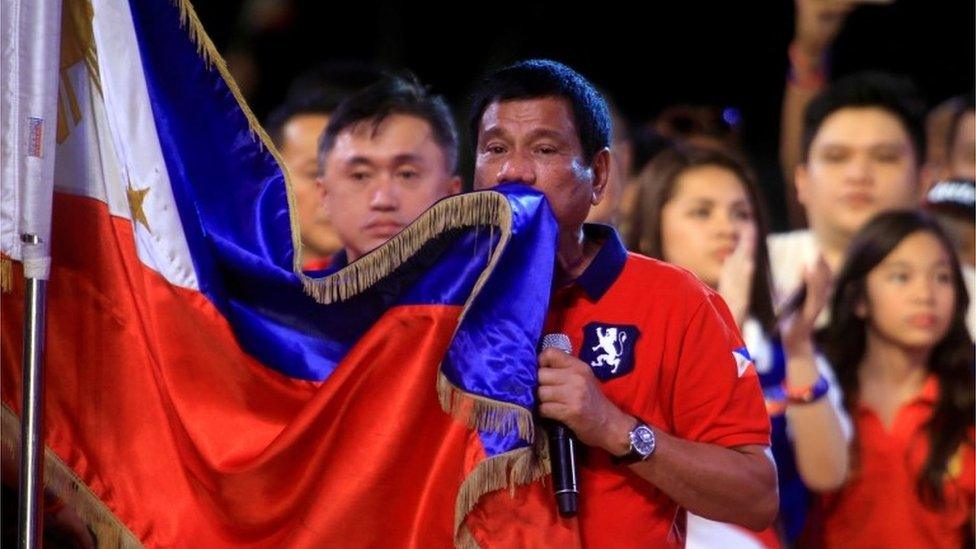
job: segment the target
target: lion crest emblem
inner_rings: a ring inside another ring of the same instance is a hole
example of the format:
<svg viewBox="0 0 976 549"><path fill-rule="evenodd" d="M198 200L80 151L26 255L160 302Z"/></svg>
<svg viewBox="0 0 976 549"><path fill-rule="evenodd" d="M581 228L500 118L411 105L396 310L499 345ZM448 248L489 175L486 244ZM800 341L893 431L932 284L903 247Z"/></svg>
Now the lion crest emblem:
<svg viewBox="0 0 976 549"><path fill-rule="evenodd" d="M627 325L615 325L599 323L589 323L584 328L584 343L579 357L590 365L596 377L604 381L627 374L633 369L633 348L639 333L635 326Z"/></svg>

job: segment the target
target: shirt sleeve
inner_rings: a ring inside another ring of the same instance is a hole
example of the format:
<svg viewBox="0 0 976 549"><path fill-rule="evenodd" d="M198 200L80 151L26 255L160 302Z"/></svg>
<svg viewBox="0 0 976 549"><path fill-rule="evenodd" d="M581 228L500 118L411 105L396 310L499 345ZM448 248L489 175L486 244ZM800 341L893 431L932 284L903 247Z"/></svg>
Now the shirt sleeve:
<svg viewBox="0 0 976 549"><path fill-rule="evenodd" d="M729 447L744 445L770 445L770 425L763 398L757 372L726 305L717 294L709 294L692 315L681 343L675 377L673 415L675 434L683 439Z"/></svg>

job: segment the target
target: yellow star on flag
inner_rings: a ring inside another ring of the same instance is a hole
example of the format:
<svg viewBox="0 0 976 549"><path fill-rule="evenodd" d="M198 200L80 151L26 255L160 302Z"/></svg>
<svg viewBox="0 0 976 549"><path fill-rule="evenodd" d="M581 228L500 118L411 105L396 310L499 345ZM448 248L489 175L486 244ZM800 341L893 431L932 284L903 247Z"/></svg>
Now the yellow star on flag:
<svg viewBox="0 0 976 549"><path fill-rule="evenodd" d="M143 209L143 203L147 194L151 188L135 189L129 184L127 186L126 190L132 221L141 223L151 234L152 232Z"/></svg>

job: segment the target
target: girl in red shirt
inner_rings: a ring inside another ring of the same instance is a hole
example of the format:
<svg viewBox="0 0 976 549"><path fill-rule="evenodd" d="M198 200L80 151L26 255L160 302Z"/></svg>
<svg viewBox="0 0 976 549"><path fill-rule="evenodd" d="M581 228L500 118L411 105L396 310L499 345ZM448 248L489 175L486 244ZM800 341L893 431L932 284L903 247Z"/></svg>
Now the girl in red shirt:
<svg viewBox="0 0 976 549"><path fill-rule="evenodd" d="M972 537L974 498L974 347L964 323L969 301L957 259L946 236L931 218L920 212L888 212L875 217L854 238L836 282L830 325L825 332L824 347L843 389L845 404L855 424L851 474L842 488L821 498L823 547L962 547Z"/></svg>

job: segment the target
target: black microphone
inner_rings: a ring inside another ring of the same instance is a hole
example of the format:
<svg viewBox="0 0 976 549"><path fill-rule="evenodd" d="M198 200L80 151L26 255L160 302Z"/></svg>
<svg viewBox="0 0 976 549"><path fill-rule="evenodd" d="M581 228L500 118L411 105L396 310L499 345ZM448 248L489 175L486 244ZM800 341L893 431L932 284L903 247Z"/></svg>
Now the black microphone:
<svg viewBox="0 0 976 549"><path fill-rule="evenodd" d="M572 517L577 515L579 494L578 479L578 468L576 462L576 448L577 442L571 430L561 423L552 421L548 433L550 458L552 471L553 487L560 515L566 517ZM561 333L546 334L542 341L542 349L553 348L572 355L572 346L568 336Z"/></svg>

